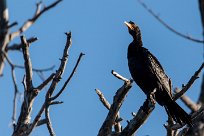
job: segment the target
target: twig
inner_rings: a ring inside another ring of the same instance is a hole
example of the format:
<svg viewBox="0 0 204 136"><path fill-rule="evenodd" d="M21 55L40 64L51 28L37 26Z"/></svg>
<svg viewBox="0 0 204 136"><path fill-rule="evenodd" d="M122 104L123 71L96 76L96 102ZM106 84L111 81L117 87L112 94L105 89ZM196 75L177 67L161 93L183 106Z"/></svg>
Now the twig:
<svg viewBox="0 0 204 136"><path fill-rule="evenodd" d="M189 97L184 94L185 95L183 95L180 97L183 103L190 109L194 112L198 110L198 107L196 103L192 101ZM181 92L180 91L177 87L174 91L177 93Z"/></svg>
<svg viewBox="0 0 204 136"><path fill-rule="evenodd" d="M16 116L17 102L17 95L19 91L17 85L15 73L13 66L11 70L12 72L12 78L14 86L14 94L13 103L13 107L12 122L14 126L16 123Z"/></svg>
<svg viewBox="0 0 204 136"><path fill-rule="evenodd" d="M72 71L69 77L66 81L61 89L56 95L49 99L52 100L50 101L54 100L60 96L69 82L72 78L74 74L75 73L78 66L80 62L83 55L86 55L82 53L81 52L75 66Z"/></svg>
<svg viewBox="0 0 204 136"><path fill-rule="evenodd" d="M52 105L64 104L63 103L63 101L53 101L49 104Z"/></svg>
<svg viewBox="0 0 204 136"><path fill-rule="evenodd" d="M55 136L54 129L53 129L50 117L49 112L49 106L47 105L45 109L45 115L47 122L47 124L46 122L47 126L50 136Z"/></svg>
<svg viewBox="0 0 204 136"><path fill-rule="evenodd" d="M19 91L17 85L15 73L15 67L10 60L7 55L8 54L3 53L3 54L11 68L12 79L14 87L14 91L13 106L12 121L12 123L14 127L15 130L16 120L16 116L17 102L17 95Z"/></svg>
<svg viewBox="0 0 204 136"><path fill-rule="evenodd" d="M109 110L110 110L111 105L110 104L106 99L103 94L99 89L95 89L96 92L99 97L99 99L105 107ZM116 122L115 122L114 126L115 132L121 132L121 126L120 121L117 121L118 119L122 119L120 117L119 111L116 116Z"/></svg>
<svg viewBox="0 0 204 136"><path fill-rule="evenodd" d="M129 81L128 79L122 76L113 70L110 72L117 78L126 82Z"/></svg>
<svg viewBox="0 0 204 136"><path fill-rule="evenodd" d="M15 25L19 25L18 24L19 23L15 22L12 23L6 28L9 29L15 26Z"/></svg>
<svg viewBox="0 0 204 136"><path fill-rule="evenodd" d="M43 120L39 120L37 126L39 126L43 125L47 123L47 119L41 119Z"/></svg>
<svg viewBox="0 0 204 136"><path fill-rule="evenodd" d="M99 89L95 89L96 92L99 97L99 99L105 107L109 110L110 110L111 105L110 104L106 99L103 94Z"/></svg>
<svg viewBox="0 0 204 136"><path fill-rule="evenodd" d="M6 47L5 51L7 52L8 51L16 50L20 51L22 48L22 43L17 43L19 44L14 44L10 46ZM38 38L36 37L32 37L28 39L27 38L27 42L30 44L38 40Z"/></svg>
<svg viewBox="0 0 204 136"><path fill-rule="evenodd" d="M146 10L157 20L164 26L171 31L176 34L179 35L179 36L192 41L200 43L204 43L204 41L202 40L191 37L189 35L185 35L185 34L179 32L170 26L161 19L160 19L158 15L155 15L157 14L153 12L142 0L138 0L138 1L145 9Z"/></svg>
<svg viewBox="0 0 204 136"><path fill-rule="evenodd" d="M124 100L132 85L132 81L131 83L130 79L127 83L126 81L123 86L117 90L116 95L114 97L113 103L110 108L109 112L104 122L99 131L98 136L106 136L111 134L112 130L112 126L115 122L117 114L120 108L121 107Z"/></svg>
<svg viewBox="0 0 204 136"><path fill-rule="evenodd" d="M22 69L25 69L25 66L14 64L13 63L9 58L6 53L2 52L2 53L11 67ZM39 68L32 68L32 71L37 72L45 72L50 71L54 69L55 65L52 66L47 68L37 69Z"/></svg>
<svg viewBox="0 0 204 136"><path fill-rule="evenodd" d="M52 81L55 75L53 72L46 80L37 87L38 90L42 90L48 83Z"/></svg>
<svg viewBox="0 0 204 136"><path fill-rule="evenodd" d="M191 86L197 78L198 78L199 74L204 67L204 63L202 63L202 65L200 67L194 74L190 79L187 84L183 87L181 91L175 95L173 99L176 100L182 96Z"/></svg>
<svg viewBox="0 0 204 136"><path fill-rule="evenodd" d="M35 72L45 72L50 71L54 69L55 65L52 66L47 68L40 68L42 69L38 68L40 69L36 68L32 68L32 71ZM23 69L25 69L25 66L17 65L18 64L13 64L10 59L7 59L8 63L11 63L9 64L16 68Z"/></svg>
<svg viewBox="0 0 204 136"><path fill-rule="evenodd" d="M44 7L41 11L40 5L41 7L41 3L39 4L37 4L37 8L35 13L33 17L32 18L27 20L19 29L18 31L14 32L11 34L10 35L10 41L14 39L16 37L23 33L25 31L31 26L32 26L33 22L34 24L36 20L45 12L54 7L63 0L58 0L54 2L53 3L46 7Z"/></svg>

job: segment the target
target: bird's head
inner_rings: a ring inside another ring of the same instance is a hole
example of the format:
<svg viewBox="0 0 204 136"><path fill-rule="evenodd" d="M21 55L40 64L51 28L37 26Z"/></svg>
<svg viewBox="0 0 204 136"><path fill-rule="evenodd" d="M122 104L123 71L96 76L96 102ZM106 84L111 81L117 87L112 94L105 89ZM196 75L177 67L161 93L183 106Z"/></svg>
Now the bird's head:
<svg viewBox="0 0 204 136"><path fill-rule="evenodd" d="M128 27L128 32L129 30L130 35L132 35L133 39L136 40L140 40L141 38L141 33L139 28L135 23L131 21L127 22L126 21L124 22L127 27Z"/></svg>

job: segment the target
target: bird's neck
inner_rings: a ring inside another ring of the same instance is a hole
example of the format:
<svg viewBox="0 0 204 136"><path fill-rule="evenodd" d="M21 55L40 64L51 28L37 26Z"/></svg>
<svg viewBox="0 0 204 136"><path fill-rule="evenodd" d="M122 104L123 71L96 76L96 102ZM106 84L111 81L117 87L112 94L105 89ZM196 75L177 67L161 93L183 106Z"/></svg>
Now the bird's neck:
<svg viewBox="0 0 204 136"><path fill-rule="evenodd" d="M136 36L133 36L133 41L134 45L139 46L137 47L142 47L143 44L142 41L141 35L140 34Z"/></svg>

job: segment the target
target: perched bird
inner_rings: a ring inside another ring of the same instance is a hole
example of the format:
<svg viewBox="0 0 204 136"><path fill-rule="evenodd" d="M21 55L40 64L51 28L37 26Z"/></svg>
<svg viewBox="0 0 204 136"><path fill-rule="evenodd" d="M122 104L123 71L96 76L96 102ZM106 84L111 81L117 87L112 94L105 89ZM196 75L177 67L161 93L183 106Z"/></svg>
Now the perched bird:
<svg viewBox="0 0 204 136"><path fill-rule="evenodd" d="M165 74L164 70L161 65L157 58L152 54L145 48L143 46L140 29L139 28L134 22L130 21L129 23L125 21L125 24L128 28L130 34L133 38L133 41L129 44L127 56L128 60L129 71L130 71L132 77L136 83L147 96L156 89L155 96L156 101L160 104L158 105L164 106L167 113L169 115L173 118L174 121L180 124L184 123L190 125L188 126L192 126L192 123L191 118L172 98L171 81L169 77Z"/></svg>

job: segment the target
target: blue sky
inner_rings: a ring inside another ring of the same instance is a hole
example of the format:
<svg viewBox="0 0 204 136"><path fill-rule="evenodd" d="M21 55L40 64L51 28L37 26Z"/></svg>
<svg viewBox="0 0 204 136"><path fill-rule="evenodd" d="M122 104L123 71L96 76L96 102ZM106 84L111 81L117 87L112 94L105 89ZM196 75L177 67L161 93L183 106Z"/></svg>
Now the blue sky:
<svg viewBox="0 0 204 136"><path fill-rule="evenodd" d="M173 83L173 87L180 87L185 84L198 68L202 62L203 49L201 44L192 42L179 37L165 28L146 11L143 8L136 0L125 1L107 0L100 1L90 0L85 1L79 0L64 0L58 6L44 14L29 30L23 34L27 37L36 36L40 39L31 45L30 51L33 67L38 68L45 68L54 65L56 70L59 65L66 39L64 32L68 31L72 31L72 43L68 64L62 80L57 89L58 91L63 83L69 75L81 51L86 54L83 59L75 75L63 95L58 99L64 101L64 104L51 107L51 118L56 135L63 136L69 135L78 136L92 136L96 135L108 112L101 103L95 93L94 89L99 88L111 103L116 90L124 83L111 75L111 69L116 71L127 78L131 77L128 69L126 55L128 45L132 40L123 22L131 20L137 23L141 29L144 46L150 50L160 61ZM166 22L180 32L191 35L199 39L203 38L199 11L197 1L171 0L166 1L158 0L158 2L148 0L144 1ZM10 126L12 110L13 88L10 73L10 67L6 64L4 72L4 77L0 79L1 88L0 95L0 106L2 107L0 129L0 134L6 136L12 134L12 127ZM149 136L165 135L166 131L163 125L168 118L163 108L157 105L155 109L145 124L136 132L140 136L151 135ZM8 0L8 5L11 22L17 21L20 24L10 31L17 30L23 23L34 14L36 0L28 1L24 0L20 1L14 1ZM136 112L145 100L145 96L141 90L134 84L120 111L121 116L124 120L121 125L126 126L126 121L131 119L131 112ZM194 85L187 93L192 99L196 101L199 94L201 79L198 79ZM35 102L32 117L34 117L42 104L46 90L40 93ZM23 58L21 52L9 53L11 60L18 64L23 64ZM48 133L46 126L43 126L34 130L33 136L46 136ZM24 72L23 70L16 70L19 90L23 93L23 86L21 83ZM42 81L34 72L33 79L36 86ZM177 102L188 112L190 111L179 101ZM19 43L21 39L17 38L12 43ZM18 102L18 112L20 109L21 99ZM53 71L45 73L46 77ZM45 0L46 5L51 2Z"/></svg>

